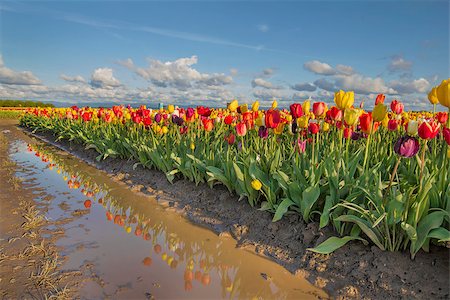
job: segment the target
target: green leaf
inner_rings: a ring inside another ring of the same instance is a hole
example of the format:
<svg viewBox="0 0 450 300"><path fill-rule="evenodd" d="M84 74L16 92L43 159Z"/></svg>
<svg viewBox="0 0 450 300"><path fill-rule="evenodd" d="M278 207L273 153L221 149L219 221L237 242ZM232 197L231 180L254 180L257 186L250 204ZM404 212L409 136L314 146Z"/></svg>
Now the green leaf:
<svg viewBox="0 0 450 300"><path fill-rule="evenodd" d="M438 239L438 242L446 242L450 241L450 231L442 227L438 227L440 228L436 228L430 231L428 235L429 238L433 238Z"/></svg>
<svg viewBox="0 0 450 300"><path fill-rule="evenodd" d="M295 204L294 202L287 198L284 198L284 199L278 206L275 212L272 222L276 222L276 221L280 220L287 211L290 206Z"/></svg>
<svg viewBox="0 0 450 300"><path fill-rule="evenodd" d="M237 179L243 182L244 182L244 176L239 166L234 162L233 163L233 167L235 171Z"/></svg>
<svg viewBox="0 0 450 300"><path fill-rule="evenodd" d="M354 215L342 215L336 218L337 221L352 222L358 225L361 229L374 243L377 246L382 250L385 250L385 248L381 243L379 238L375 231L374 231L367 225L366 221Z"/></svg>
<svg viewBox="0 0 450 300"><path fill-rule="evenodd" d="M320 188L317 186L310 186L304 190L302 194L301 209L303 215L303 219L308 223L309 219L310 212L315 203L319 197L320 195Z"/></svg>
<svg viewBox="0 0 450 300"><path fill-rule="evenodd" d="M350 236L346 236L341 238L337 237L331 237L326 240L316 247L314 248L307 248L307 250L318 253L323 254L329 254L336 250L337 249L343 246L348 242L352 240L360 240L365 244L367 244L367 241L359 237Z"/></svg>
<svg viewBox="0 0 450 300"><path fill-rule="evenodd" d="M423 245L430 231L434 229L439 228L442 224L445 216L449 214L448 212L442 210L440 211L435 211L425 216L419 223L417 227L417 240L412 250L413 257Z"/></svg>

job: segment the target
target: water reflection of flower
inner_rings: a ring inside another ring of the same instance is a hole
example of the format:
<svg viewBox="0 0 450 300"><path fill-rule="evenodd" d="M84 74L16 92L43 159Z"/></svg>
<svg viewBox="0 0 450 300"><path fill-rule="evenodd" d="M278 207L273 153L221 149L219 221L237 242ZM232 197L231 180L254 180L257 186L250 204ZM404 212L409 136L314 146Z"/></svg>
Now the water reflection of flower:
<svg viewBox="0 0 450 300"><path fill-rule="evenodd" d="M111 194L111 189L106 183L99 185L87 174L76 169L75 165L66 163L64 159L54 154L43 146L29 144L28 151L34 151L36 156L41 158L44 163L51 162L46 166L51 171L56 167L57 173L66 181L69 189L78 189L82 186L80 193L94 200L106 210L105 216L107 221L111 221L130 233L134 230L134 235L152 243L151 252L166 263L169 268L174 270L184 265L184 290L191 291L194 287L195 280L204 287L210 285L212 280L211 274L215 272L220 280L222 298L253 298L255 294L251 294L245 289L254 281L253 274L246 274L239 265L234 265L226 255L226 251L221 251L222 243L216 244L203 241L185 241L172 231L163 222L153 222L143 213L137 210L131 205L127 206L127 202ZM264 282L259 288L259 295L271 295L277 298L284 298L288 296L282 291L275 292L271 289L269 280ZM153 259L151 254L142 259L141 263L146 267L152 267Z"/></svg>

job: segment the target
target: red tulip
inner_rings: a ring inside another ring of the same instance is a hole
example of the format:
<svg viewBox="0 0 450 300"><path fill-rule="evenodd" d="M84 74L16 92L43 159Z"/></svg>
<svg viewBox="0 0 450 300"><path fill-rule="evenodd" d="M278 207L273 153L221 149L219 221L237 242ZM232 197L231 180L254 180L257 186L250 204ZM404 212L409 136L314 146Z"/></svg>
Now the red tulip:
<svg viewBox="0 0 450 300"><path fill-rule="evenodd" d="M350 139L352 135L352 129L347 127L344 130L344 138L346 139Z"/></svg>
<svg viewBox="0 0 450 300"><path fill-rule="evenodd" d="M372 125L372 117L370 113L363 113L359 118L361 130L365 133L370 133Z"/></svg>
<svg viewBox="0 0 450 300"><path fill-rule="evenodd" d="M152 123L152 121L150 117L148 116L143 118L142 119L142 123L146 126L150 126Z"/></svg>
<svg viewBox="0 0 450 300"><path fill-rule="evenodd" d="M90 208L91 206L91 200L87 200L83 202L85 203L84 204L85 208Z"/></svg>
<svg viewBox="0 0 450 300"><path fill-rule="evenodd" d="M447 122L448 118L448 113L444 112L440 112L436 113L435 119L439 122L439 123L444 124Z"/></svg>
<svg viewBox="0 0 450 300"><path fill-rule="evenodd" d="M214 126L213 121L212 119L203 119L202 122L205 129L205 130L209 132L212 131Z"/></svg>
<svg viewBox="0 0 450 300"><path fill-rule="evenodd" d="M280 113L278 110L270 109L265 113L265 121L266 127L271 128L273 129L277 127L281 120L280 119Z"/></svg>
<svg viewBox="0 0 450 300"><path fill-rule="evenodd" d="M295 104L291 104L290 107L291 114L293 118L298 118L302 116L303 116L303 112L301 104L297 103L293 103Z"/></svg>
<svg viewBox="0 0 450 300"><path fill-rule="evenodd" d="M229 145L231 145L235 143L235 139L236 139L235 135L232 133L231 133L226 137L225 138Z"/></svg>
<svg viewBox="0 0 450 300"><path fill-rule="evenodd" d="M394 131L397 130L398 126L398 124L397 120L389 120L388 123L388 128L390 131Z"/></svg>
<svg viewBox="0 0 450 300"><path fill-rule="evenodd" d="M404 107L403 103L400 102L396 100L393 100L390 105L392 112L393 112L398 115L399 113L400 115L403 111Z"/></svg>
<svg viewBox="0 0 450 300"><path fill-rule="evenodd" d="M228 115L224 118L224 123L228 125L231 125L233 121L233 116L229 115Z"/></svg>
<svg viewBox="0 0 450 300"><path fill-rule="evenodd" d="M449 146L450 146L450 129L448 128L444 128L443 131L443 135L444 139Z"/></svg>
<svg viewBox="0 0 450 300"><path fill-rule="evenodd" d="M313 134L317 134L318 133L320 128L318 124L316 123L310 123L308 127L309 132Z"/></svg>
<svg viewBox="0 0 450 300"><path fill-rule="evenodd" d="M426 122L426 121L421 123L418 129L418 134L422 139L426 139L426 140L435 138L436 136L439 132L440 124L435 122L436 121Z"/></svg>
<svg viewBox="0 0 450 300"><path fill-rule="evenodd" d="M200 116L209 117L211 115L211 111L210 108L205 107L201 106L198 106L197 109L197 111Z"/></svg>
<svg viewBox="0 0 450 300"><path fill-rule="evenodd" d="M381 103L383 104L385 99L385 95L383 94L379 94L376 98L375 102L375 106Z"/></svg>
<svg viewBox="0 0 450 300"><path fill-rule="evenodd" d="M93 115L93 113L91 112L83 112L81 115L81 116L83 120L83 121L87 122L91 120Z"/></svg>
<svg viewBox="0 0 450 300"><path fill-rule="evenodd" d="M238 123L236 126L236 131L238 136L245 136L247 132L247 128L245 123Z"/></svg>
<svg viewBox="0 0 450 300"><path fill-rule="evenodd" d="M338 121L342 120L342 116L343 116L342 110L338 109L338 108L334 106L329 110L331 111L328 111L331 118L332 119L336 121Z"/></svg>
<svg viewBox="0 0 450 300"><path fill-rule="evenodd" d="M326 104L323 102L317 102L313 103L313 112L316 117L319 117L323 115L325 111L326 107Z"/></svg>

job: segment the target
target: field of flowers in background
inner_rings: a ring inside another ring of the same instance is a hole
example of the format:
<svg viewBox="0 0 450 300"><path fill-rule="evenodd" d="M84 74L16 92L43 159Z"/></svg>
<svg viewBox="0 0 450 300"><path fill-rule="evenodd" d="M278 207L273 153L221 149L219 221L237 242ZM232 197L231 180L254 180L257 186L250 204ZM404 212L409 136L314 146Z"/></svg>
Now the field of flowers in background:
<svg viewBox="0 0 450 300"><path fill-rule="evenodd" d="M196 183L222 184L231 192L248 201L250 205L273 213L273 221L280 220L285 214L299 213L305 222L318 221L321 227L333 226L338 236L330 238L311 251L328 254L351 240L360 240L364 243L370 242L383 250L395 251L409 249L412 257L421 249L428 251L430 243L442 244L450 242L449 222L450 218L450 128L448 112L406 112L401 101L394 100L386 104L384 95L378 95L372 112L355 107L353 92L338 91L334 97L335 106L329 107L323 102L306 102L290 104L289 110L277 108L276 100L269 110L259 110L259 103L239 105L236 99L225 108L214 109L202 106L184 109L170 105L165 109L152 110L142 106L138 108L115 106L111 108L31 108L20 120L20 124L36 132L49 132L59 139L77 142L97 151L99 160L111 157L135 160L136 164L162 171L170 182L178 178L185 178ZM450 79L444 81L429 93L429 102L450 110Z"/></svg>

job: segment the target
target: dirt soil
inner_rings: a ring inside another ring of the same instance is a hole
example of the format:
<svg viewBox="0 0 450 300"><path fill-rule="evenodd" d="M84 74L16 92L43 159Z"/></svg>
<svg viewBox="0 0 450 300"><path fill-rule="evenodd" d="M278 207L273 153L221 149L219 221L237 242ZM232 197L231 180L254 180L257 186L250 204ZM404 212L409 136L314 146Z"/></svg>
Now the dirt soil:
<svg viewBox="0 0 450 300"><path fill-rule="evenodd" d="M9 141L3 132L0 125L0 254L0 299L45 299L49 298L70 299L74 296L77 276L81 275L78 271L63 272L58 269L64 260L59 254L59 250L54 243L62 232L46 230L44 227L57 224L49 221L44 217L45 206L39 206L33 200L33 190L24 186L18 177L14 177L17 167L14 162L10 161L8 153ZM52 236L51 238L43 238L43 233Z"/></svg>
<svg viewBox="0 0 450 300"><path fill-rule="evenodd" d="M251 207L246 201L239 201L235 195L230 195L224 187L218 186L211 189L205 184L196 185L186 180L177 180L171 185L160 171L138 167L133 171L133 161L129 161L109 158L98 163L95 158L98 154L93 149L85 150L83 146L65 141L55 142L55 138L48 134L41 134L36 136L76 156L80 159L104 171L115 180L129 186L132 190L156 197L161 205L170 207L186 216L192 222L210 229L220 235L230 235L238 241L237 247L247 249L269 258L283 266L292 273L300 273L317 286L324 289L332 298L383 299L415 298L448 299L450 282L449 277L449 265L450 249L442 247L430 246L430 253L419 252L412 261L408 252L392 252L382 251L375 246L366 246L357 242L351 242L329 255L316 254L306 250L319 244L333 234L332 229L328 228L320 231L317 223L306 224L298 214L287 215L281 220L273 224L271 214Z"/></svg>

